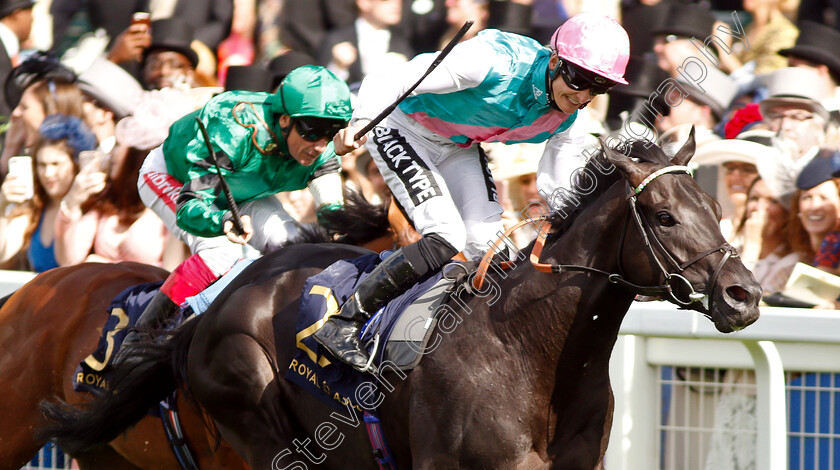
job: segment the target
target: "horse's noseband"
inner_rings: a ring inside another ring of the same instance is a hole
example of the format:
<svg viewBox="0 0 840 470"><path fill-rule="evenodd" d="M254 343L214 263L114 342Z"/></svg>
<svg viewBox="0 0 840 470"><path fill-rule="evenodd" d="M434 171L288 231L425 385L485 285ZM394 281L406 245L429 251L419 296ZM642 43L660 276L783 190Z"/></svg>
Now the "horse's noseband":
<svg viewBox="0 0 840 470"><path fill-rule="evenodd" d="M739 256L736 250L727 243L702 251L686 262L680 263L664 246L642 216L637 206L637 197L650 183L660 176L671 173L684 173L691 174L690 168L683 166L668 166L650 174L637 188L632 188L628 197L628 215L625 219L625 228L622 232L618 248L619 273L611 273L587 266L569 265L548 265L539 262L539 257L548 231L540 230L530 258L536 269L546 272L559 273L565 271L588 271L606 275L611 283L620 285L631 292L638 295L664 297L682 307L687 307L699 301L709 314L713 306L712 294L717 278L725 263L731 258ZM639 229L649 253L655 261L665 279L664 284L653 286L642 286L626 281L621 264L621 254L631 214ZM689 280L681 274L685 269L715 252L719 252L723 254L706 286L706 292L697 292ZM681 283L688 289L688 299L683 299L678 296L675 286ZM657 255L657 250L665 256L666 264ZM651 243L651 239L656 245L656 251ZM668 270L666 263L673 268Z"/></svg>

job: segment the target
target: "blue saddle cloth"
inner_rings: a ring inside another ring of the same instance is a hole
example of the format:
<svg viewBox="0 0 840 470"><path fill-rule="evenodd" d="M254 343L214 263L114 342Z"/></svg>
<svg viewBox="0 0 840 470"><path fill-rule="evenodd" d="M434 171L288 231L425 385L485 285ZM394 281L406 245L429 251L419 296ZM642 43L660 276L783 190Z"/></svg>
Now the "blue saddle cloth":
<svg viewBox="0 0 840 470"><path fill-rule="evenodd" d="M326 316L334 313L352 295L358 284L391 252L369 254L358 258L338 261L320 273L309 278L304 285L299 316L295 328L297 352L287 369L286 378L319 398L341 410L345 410L350 406L360 417L365 410L374 415L377 411L358 401L357 391L363 390L366 383L374 383L372 375L361 373L331 356L311 335L324 324ZM374 336L378 333L380 337L378 351L373 363L379 365L383 359L385 344L400 314L413 302L443 277L439 272L429 276L392 301L382 309L366 324L361 333L362 341L370 347Z"/></svg>
<svg viewBox="0 0 840 470"><path fill-rule="evenodd" d="M74 390L78 392L87 392L100 396L108 387L108 375L109 365L119 349L128 331L129 327L134 325L163 282L159 281L152 283L146 283L132 286L124 290L113 299L108 308L110 314L103 329L97 348L94 353L83 360L75 370L73 380Z"/></svg>

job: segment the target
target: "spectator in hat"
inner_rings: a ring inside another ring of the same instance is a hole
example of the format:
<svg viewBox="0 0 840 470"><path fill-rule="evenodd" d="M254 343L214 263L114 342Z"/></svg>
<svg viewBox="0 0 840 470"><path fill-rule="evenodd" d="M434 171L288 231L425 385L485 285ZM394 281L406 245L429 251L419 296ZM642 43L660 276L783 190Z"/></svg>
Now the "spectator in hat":
<svg viewBox="0 0 840 470"><path fill-rule="evenodd" d="M702 42L714 32L715 18L708 9L695 4L671 3L663 24L652 32L654 39L654 49L658 62L659 67L668 72L670 76L676 78L680 76L678 69L688 57L700 57L708 69L716 68L691 42L691 38L696 38Z"/></svg>
<svg viewBox="0 0 840 470"><path fill-rule="evenodd" d="M199 86L196 75L196 67L199 61L198 55L191 47L193 36L192 28L184 21L179 18L171 18L162 20L153 21L151 25L152 33L152 40L148 48L144 50L142 58L143 78L143 83L147 89L158 89L166 87L180 87L191 88Z"/></svg>
<svg viewBox="0 0 840 470"><path fill-rule="evenodd" d="M400 62L404 62L414 55L412 48L399 29L395 28L401 19L402 9L401 0L356 0L358 16L354 23L327 33L316 56L320 64L325 66L339 77L351 84L359 82L368 74L376 70L384 70Z"/></svg>
<svg viewBox="0 0 840 470"><path fill-rule="evenodd" d="M0 45L0 83L4 83L11 72L13 67L19 64L18 54L20 50L20 43L24 41L29 37L32 26L32 9L35 3L33 0L2 0L0 4ZM14 106L10 105L6 99L0 99L0 122L7 122Z"/></svg>
<svg viewBox="0 0 840 470"><path fill-rule="evenodd" d="M313 57L303 52L293 50L289 50L271 59L268 65L268 69L272 75L272 84L270 90L275 91L284 78L293 70L298 67L306 65L315 65L316 61Z"/></svg>
<svg viewBox="0 0 840 470"><path fill-rule="evenodd" d="M840 274L840 219L840 153L834 150L823 149L803 168L796 181L797 191L792 199L793 214L791 218L791 228L793 249L799 252L802 256L801 260L833 274Z"/></svg>
<svg viewBox="0 0 840 470"><path fill-rule="evenodd" d="M5 176L9 157L16 155L26 155L37 141L39 134L38 130L46 115L58 113L83 118L83 95L75 83L76 77L74 72L61 64L50 54L38 52L32 55L24 62L12 70L4 85L4 94L6 101L12 108L11 119L5 135L2 157L0 161L0 173Z"/></svg>
<svg viewBox="0 0 840 470"><path fill-rule="evenodd" d="M651 35L651 31L659 30L664 25L670 9L670 2L658 0L625 0L619 3L621 8L620 17L623 25L628 32L631 46L631 56L653 55L655 37Z"/></svg>
<svg viewBox="0 0 840 470"><path fill-rule="evenodd" d="M661 133L660 140L667 153L674 151L674 147L679 148L688 136L688 132L692 127L696 127L696 138L699 149L705 142L718 139L713 131L718 123L723 117L732 100L737 92L737 86L734 81L718 69L710 67L704 80L697 86L688 82L681 76L675 80L682 88L672 87L665 98L667 102L672 103L668 116L663 117L657 124Z"/></svg>
<svg viewBox="0 0 840 470"><path fill-rule="evenodd" d="M125 70L113 63L103 58L97 58L86 70L79 75L77 82L79 87L84 94L85 100L83 105L87 123L95 134L99 143L98 149L106 156L111 157L116 143L115 130L117 122L121 119L131 114L141 98L143 91L142 86Z"/></svg>
<svg viewBox="0 0 840 470"><path fill-rule="evenodd" d="M814 70L789 67L775 71L769 78L768 89L769 96L759 103L761 114L771 130L775 132L793 147L793 160L804 159L799 165L800 170L825 141L829 114L820 102L825 96L824 82Z"/></svg>
<svg viewBox="0 0 840 470"><path fill-rule="evenodd" d="M800 33L792 47L780 50L778 54L787 57L789 67L802 67L816 71L823 80L828 97L822 101L823 106L831 113L840 109L840 31L816 22L803 21Z"/></svg>
<svg viewBox="0 0 840 470"><path fill-rule="evenodd" d="M722 213L721 224L721 231L727 239L738 247L743 246L743 241L736 239L734 228L744 216L747 200L746 191L758 175L757 163L759 158L770 158L769 154L777 151L772 145L769 132L764 131L753 131L742 134L739 138L721 140L709 143L699 148L691 162L701 166L711 166L717 169L717 181L715 198L721 206Z"/></svg>
<svg viewBox="0 0 840 470"><path fill-rule="evenodd" d="M629 85L618 84L610 93L606 119L607 126L613 131L617 131L623 136L633 138L644 138L651 141L656 141L655 123L670 113L670 108L658 90L661 84L669 78L668 74L658 66L656 61L649 57L630 56L625 77Z"/></svg>

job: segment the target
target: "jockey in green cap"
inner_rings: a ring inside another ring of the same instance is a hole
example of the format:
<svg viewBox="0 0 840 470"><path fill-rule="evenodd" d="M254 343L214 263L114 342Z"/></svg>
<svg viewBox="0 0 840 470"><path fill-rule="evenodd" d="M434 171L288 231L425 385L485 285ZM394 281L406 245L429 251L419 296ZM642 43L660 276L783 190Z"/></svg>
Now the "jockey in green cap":
<svg viewBox="0 0 840 470"><path fill-rule="evenodd" d="M187 298L200 292L229 270L242 256L242 245L248 244L263 254L281 245L298 232L297 223L283 208L274 193L310 188L319 211L332 209L343 204L339 157L335 154L332 139L351 117L350 91L346 83L321 66L303 66L294 70L283 80L276 93L230 91L215 96L202 108L181 118L173 124L163 145L150 151L140 171L138 187L143 203L160 216L169 230L190 247L192 255L172 272L137 322L137 327L155 327L172 315ZM220 178L196 119L204 123L221 172L240 211L244 233L236 233ZM136 335L130 335L125 342L136 341Z"/></svg>

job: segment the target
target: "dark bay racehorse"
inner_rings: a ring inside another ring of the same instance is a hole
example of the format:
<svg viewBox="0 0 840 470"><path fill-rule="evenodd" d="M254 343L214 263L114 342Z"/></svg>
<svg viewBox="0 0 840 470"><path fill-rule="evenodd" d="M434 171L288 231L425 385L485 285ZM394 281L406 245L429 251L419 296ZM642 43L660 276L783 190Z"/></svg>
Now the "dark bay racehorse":
<svg viewBox="0 0 840 470"><path fill-rule="evenodd" d="M609 360L621 322L636 294L669 296L708 316L722 333L744 328L757 319L761 289L722 236L718 224L720 208L683 170L694 151L694 134L671 162L658 147L635 143L626 149L637 161L608 148L588 166L590 194L582 198L574 218L553 217L541 261L555 266L546 273L523 261L502 276L492 272L480 293L461 292L448 314L440 318L437 346L407 375L388 370L372 382L380 387L367 398L381 401L378 408L386 436L399 468L430 469L469 468L590 470L601 467L612 419L612 396L608 371ZM362 254L360 249L331 245L291 246L252 264L217 300L206 313L183 326L167 343L140 347L147 360L137 369L125 371L115 393L80 411L49 403L42 407L57 424L48 431L67 449L83 449L108 440L142 415L144 409L182 383L218 426L224 439L256 470L319 468L349 469L376 468L363 427L348 412L340 413L282 378L296 349L293 331L304 280L336 260ZM275 337L275 326L286 333Z"/></svg>
<svg viewBox="0 0 840 470"><path fill-rule="evenodd" d="M47 440L36 437L36 430L46 422L38 407L40 401L59 397L68 402L78 404L90 399L87 395L73 392L72 375L76 366L94 350L108 315L107 308L113 298L124 289L136 284L163 280L168 272L151 266L134 263L110 264L89 263L71 267L55 269L39 275L12 295L0 301L0 390L4 391L0 404L0 470L17 470L33 457ZM132 430L114 439L109 446L74 455L82 470L97 469L108 470L131 469L181 470L164 435L162 424L158 418L144 417ZM181 400L180 410L185 437L202 469L245 469L244 463L231 449L223 444L217 449L203 418L194 406Z"/></svg>

